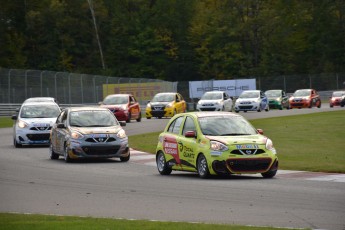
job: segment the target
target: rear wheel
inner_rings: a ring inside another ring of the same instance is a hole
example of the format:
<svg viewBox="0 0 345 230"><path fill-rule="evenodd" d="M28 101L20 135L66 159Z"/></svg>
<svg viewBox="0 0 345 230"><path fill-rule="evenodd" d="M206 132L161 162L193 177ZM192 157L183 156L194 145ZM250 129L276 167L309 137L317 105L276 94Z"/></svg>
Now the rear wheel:
<svg viewBox="0 0 345 230"><path fill-rule="evenodd" d="M206 157L202 154L201 153L197 160L197 169L199 176L199 177L204 178L210 177L209 176L209 171L207 162Z"/></svg>
<svg viewBox="0 0 345 230"><path fill-rule="evenodd" d="M321 101L318 101L318 103L317 108L321 108Z"/></svg>
<svg viewBox="0 0 345 230"><path fill-rule="evenodd" d="M59 155L58 154L54 152L52 145L52 143L50 143L49 149L50 155L50 159L54 160L59 158Z"/></svg>
<svg viewBox="0 0 345 230"><path fill-rule="evenodd" d="M130 112L128 113L128 117L126 121L128 123L132 122L131 121L131 113Z"/></svg>
<svg viewBox="0 0 345 230"><path fill-rule="evenodd" d="M159 152L157 155L156 160L157 168L160 174L163 175L170 175L172 171L173 170L169 167L168 166L163 152Z"/></svg>
<svg viewBox="0 0 345 230"><path fill-rule="evenodd" d="M137 122L141 122L141 112L139 112L139 116L136 120Z"/></svg>

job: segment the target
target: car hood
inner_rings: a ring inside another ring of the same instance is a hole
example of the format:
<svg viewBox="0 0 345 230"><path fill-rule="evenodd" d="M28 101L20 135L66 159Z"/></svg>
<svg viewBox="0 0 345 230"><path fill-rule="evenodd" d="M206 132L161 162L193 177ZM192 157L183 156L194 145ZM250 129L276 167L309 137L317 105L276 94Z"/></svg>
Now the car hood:
<svg viewBox="0 0 345 230"><path fill-rule="evenodd" d="M236 136L207 136L207 138L211 140L215 140L223 143L229 146L229 145L246 144L266 144L267 139L268 138L260 134L255 134L257 135Z"/></svg>
<svg viewBox="0 0 345 230"><path fill-rule="evenodd" d="M304 96L296 97L292 96L290 99L304 99L305 100L310 99L310 96Z"/></svg>
<svg viewBox="0 0 345 230"><path fill-rule="evenodd" d="M279 97L266 97L270 100L281 100L283 98Z"/></svg>
<svg viewBox="0 0 345 230"><path fill-rule="evenodd" d="M122 128L121 126L112 126L110 127L75 127L71 128L71 131L76 131L80 133L85 135L90 134L101 134L99 133L106 134L115 134L119 132Z"/></svg>
<svg viewBox="0 0 345 230"><path fill-rule="evenodd" d="M48 123L52 126L55 122L57 118L56 117L54 118L21 118L19 119L29 124L48 124Z"/></svg>
<svg viewBox="0 0 345 230"><path fill-rule="evenodd" d="M172 102L150 102L150 104L154 106L157 105L166 105Z"/></svg>
<svg viewBox="0 0 345 230"><path fill-rule="evenodd" d="M208 103L217 103L222 102L222 99L219 99L215 100L199 100L200 105L201 104Z"/></svg>
<svg viewBox="0 0 345 230"><path fill-rule="evenodd" d="M101 105L100 107L111 109L112 108L123 108L128 104L117 104L115 105Z"/></svg>

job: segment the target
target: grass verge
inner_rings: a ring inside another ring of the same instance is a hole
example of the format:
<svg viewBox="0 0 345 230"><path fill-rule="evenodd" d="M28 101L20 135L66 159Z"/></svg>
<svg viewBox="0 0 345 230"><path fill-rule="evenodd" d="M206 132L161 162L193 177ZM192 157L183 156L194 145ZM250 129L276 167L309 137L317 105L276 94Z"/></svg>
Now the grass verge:
<svg viewBox="0 0 345 230"><path fill-rule="evenodd" d="M345 111L337 111L317 113L302 115L280 117L250 120L254 127L263 129L265 135L272 139L278 154L280 165L280 169L309 171L326 172L345 173L345 159L343 151L344 147L345 127ZM130 146L135 149L151 153L155 153L159 132L142 135L130 136L129 139Z"/></svg>
<svg viewBox="0 0 345 230"><path fill-rule="evenodd" d="M13 125L13 120L9 117L0 117L0 128L12 127Z"/></svg>
<svg viewBox="0 0 345 230"><path fill-rule="evenodd" d="M141 220L131 220L100 218L82 217L62 216L23 214L16 214L0 213L1 230L39 230L44 229L55 230L76 229L91 230L118 229L127 230L138 229L142 230L151 229L173 230L177 229L192 230L206 230L210 229L217 230L229 229L234 230L261 230L266 229L270 230L279 229L285 229L283 228L257 227L231 225L209 224L195 223L173 222L165 222Z"/></svg>

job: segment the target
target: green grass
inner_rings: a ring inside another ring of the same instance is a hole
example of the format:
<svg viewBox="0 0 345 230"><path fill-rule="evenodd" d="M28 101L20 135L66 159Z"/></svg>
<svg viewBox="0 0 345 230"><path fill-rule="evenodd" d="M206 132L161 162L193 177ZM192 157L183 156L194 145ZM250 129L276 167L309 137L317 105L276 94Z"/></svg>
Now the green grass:
<svg viewBox="0 0 345 230"><path fill-rule="evenodd" d="M0 117L0 128L12 127L13 125L13 120L9 117Z"/></svg>
<svg viewBox="0 0 345 230"><path fill-rule="evenodd" d="M0 213L1 230L60 230L70 229L72 230L76 229L77 230L81 229L86 230L109 230L113 229L130 230L135 229L146 230L151 229L173 230L177 229L192 230L206 230L210 229L217 230L229 229L234 230L242 230L285 229L283 228L255 227L231 225L210 224L175 222L164 222L140 220L131 220L100 218L82 217L62 216L42 215L20 214L16 214Z"/></svg>
<svg viewBox="0 0 345 230"><path fill-rule="evenodd" d="M250 121L256 128L260 128L264 130L264 134L273 140L274 145L277 150L280 164L280 169L329 172L345 173L345 159L344 155L345 139L345 111L340 111L326 112L301 115L270 118L252 120ZM130 146L135 149L151 153L155 153L159 132L142 135L130 136L129 138Z"/></svg>

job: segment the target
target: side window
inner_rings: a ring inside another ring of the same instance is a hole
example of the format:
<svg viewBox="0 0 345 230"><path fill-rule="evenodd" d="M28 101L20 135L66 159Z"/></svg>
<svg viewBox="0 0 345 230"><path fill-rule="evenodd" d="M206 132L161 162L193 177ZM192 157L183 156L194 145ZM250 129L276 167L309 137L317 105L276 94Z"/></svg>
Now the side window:
<svg viewBox="0 0 345 230"><path fill-rule="evenodd" d="M168 132L175 133L175 134L179 134L179 131L184 117L182 116L180 117L179 117L172 122L168 129Z"/></svg>
<svg viewBox="0 0 345 230"><path fill-rule="evenodd" d="M227 97L226 93L223 93L223 99L226 100L228 99L228 95Z"/></svg>
<svg viewBox="0 0 345 230"><path fill-rule="evenodd" d="M188 116L187 116L185 121L182 134L185 135L186 132L189 131L196 131L196 127L192 118Z"/></svg>

